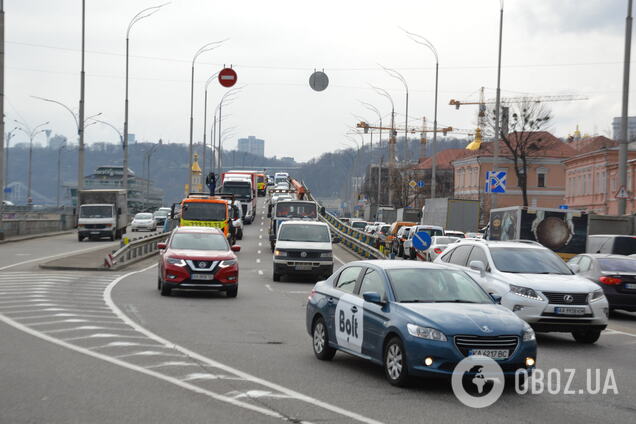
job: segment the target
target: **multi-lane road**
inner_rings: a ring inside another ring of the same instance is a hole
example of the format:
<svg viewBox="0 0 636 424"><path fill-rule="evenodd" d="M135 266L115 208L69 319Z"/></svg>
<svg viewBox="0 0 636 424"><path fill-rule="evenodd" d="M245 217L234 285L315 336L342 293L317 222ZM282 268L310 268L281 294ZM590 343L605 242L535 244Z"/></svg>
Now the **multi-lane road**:
<svg viewBox="0 0 636 424"><path fill-rule="evenodd" d="M40 270L36 265L44 258L80 250L107 246L107 242L78 243L74 234L0 245L0 422L112 423L239 422L423 422L447 423L468 422L633 422L636 412L633 401L636 390L636 314L618 313L610 320L610 328L595 345L577 345L569 335L539 335L539 369L576 369L569 393L520 394L508 389L494 405L477 411L462 405L455 397L447 380L419 381L407 389L395 388L386 382L381 368L339 352L331 363L315 360L305 328L305 304L313 282L295 280L273 282L271 253L267 237L267 219L259 205L259 216L253 225L246 226L240 259L240 290L236 300L213 294L192 294L161 297L156 289L156 259L147 260L120 272L63 272ZM586 369L601 369L601 386L611 368L619 393L589 394L586 385ZM340 247L335 248L336 266L356 259Z"/></svg>

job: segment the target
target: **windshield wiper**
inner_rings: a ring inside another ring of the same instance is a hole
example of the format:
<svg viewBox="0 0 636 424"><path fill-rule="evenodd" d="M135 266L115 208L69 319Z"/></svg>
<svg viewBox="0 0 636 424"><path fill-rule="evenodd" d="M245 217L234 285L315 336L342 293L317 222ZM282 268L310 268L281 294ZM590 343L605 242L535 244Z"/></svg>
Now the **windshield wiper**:
<svg viewBox="0 0 636 424"><path fill-rule="evenodd" d="M474 304L479 303L483 303L481 302L477 302L468 300L456 299L454 300L436 300L435 303L470 303Z"/></svg>
<svg viewBox="0 0 636 424"><path fill-rule="evenodd" d="M432 301L428 300L400 300L399 303L432 303Z"/></svg>

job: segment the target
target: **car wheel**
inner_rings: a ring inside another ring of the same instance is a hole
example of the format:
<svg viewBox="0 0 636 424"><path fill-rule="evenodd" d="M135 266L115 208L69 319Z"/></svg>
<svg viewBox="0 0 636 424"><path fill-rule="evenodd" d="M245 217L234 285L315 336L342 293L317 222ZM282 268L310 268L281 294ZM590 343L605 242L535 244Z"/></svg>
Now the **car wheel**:
<svg viewBox="0 0 636 424"><path fill-rule="evenodd" d="M161 283L161 279L162 278L158 277L157 288L159 290L161 290L162 282Z"/></svg>
<svg viewBox="0 0 636 424"><path fill-rule="evenodd" d="M572 331L572 335L577 342L587 344L593 344L599 339L601 334L601 330L592 330L588 329L586 330L582 330Z"/></svg>
<svg viewBox="0 0 636 424"><path fill-rule="evenodd" d="M161 286L160 292L162 296L170 296L171 294L171 289L162 283Z"/></svg>
<svg viewBox="0 0 636 424"><path fill-rule="evenodd" d="M84 237L78 234L78 242L82 242L84 238Z"/></svg>
<svg viewBox="0 0 636 424"><path fill-rule="evenodd" d="M409 256L411 260L416 260L416 256L415 249L411 248L410 248L409 252Z"/></svg>
<svg viewBox="0 0 636 424"><path fill-rule="evenodd" d="M243 238L243 232L244 231L240 230L239 231L237 234L237 238L238 240L242 240Z"/></svg>
<svg viewBox="0 0 636 424"><path fill-rule="evenodd" d="M228 298L233 298L237 297L238 291L238 287L234 287L229 289L225 292Z"/></svg>
<svg viewBox="0 0 636 424"><path fill-rule="evenodd" d="M326 326L323 319L320 317L315 320L312 332L312 340L313 350L315 355L319 360L323 360L327 361L332 359L336 353L336 349L332 348L328 343L328 335Z"/></svg>
<svg viewBox="0 0 636 424"><path fill-rule="evenodd" d="M273 281L278 282L280 281L281 277L281 275L275 272L273 272Z"/></svg>
<svg viewBox="0 0 636 424"><path fill-rule="evenodd" d="M385 375L390 384L402 387L406 385L408 381L408 374L406 356L402 341L398 337L394 337L385 345L384 358L384 367Z"/></svg>

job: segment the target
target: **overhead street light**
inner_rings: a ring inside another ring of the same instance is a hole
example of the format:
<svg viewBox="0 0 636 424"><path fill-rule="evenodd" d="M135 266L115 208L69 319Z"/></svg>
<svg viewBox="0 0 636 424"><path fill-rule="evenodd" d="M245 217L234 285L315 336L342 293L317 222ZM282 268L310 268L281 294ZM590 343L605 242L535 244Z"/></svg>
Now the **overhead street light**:
<svg viewBox="0 0 636 424"><path fill-rule="evenodd" d="M394 180L395 156L395 144L396 140L395 121L394 123L395 115L395 109L393 100L389 93L385 90L379 87L371 86L376 92L389 100L391 104L391 130L389 140L389 159L388 163L389 169L389 177L388 198L389 204L393 205L393 190L392 181Z"/></svg>
<svg viewBox="0 0 636 424"><path fill-rule="evenodd" d="M206 173L206 154L207 120L208 88L212 81L217 78L219 72L215 72L205 83L204 106L204 114L203 129L202 166L202 174L205 179Z"/></svg>
<svg viewBox="0 0 636 424"><path fill-rule="evenodd" d="M30 206L32 203L32 167L33 145L33 140L37 135L46 131L47 130L41 128L49 124L49 121L42 123L32 128L28 125L18 120L14 120L19 126L16 127L17 130L23 132L29 139L29 149L28 168L27 191L27 202Z"/></svg>
<svg viewBox="0 0 636 424"><path fill-rule="evenodd" d="M406 153L408 146L408 122L409 114L408 116L409 104L409 90L408 85L405 78L397 70L380 65L390 76L397 79L401 81L405 88L406 95L405 97L406 101L405 110L405 133L404 131L405 137L405 152L403 152L403 157L406 161L408 155Z"/></svg>

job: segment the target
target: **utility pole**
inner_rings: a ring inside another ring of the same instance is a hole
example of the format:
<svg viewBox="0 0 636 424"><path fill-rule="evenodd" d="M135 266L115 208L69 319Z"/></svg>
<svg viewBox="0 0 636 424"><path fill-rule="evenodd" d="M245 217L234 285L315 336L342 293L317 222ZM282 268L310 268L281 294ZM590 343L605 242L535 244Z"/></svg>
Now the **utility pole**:
<svg viewBox="0 0 636 424"><path fill-rule="evenodd" d="M85 108L85 0L82 0L82 4L81 47L81 64L80 87L79 115L78 120L78 134L79 138L78 149L78 170L77 193L77 199L79 199L79 191L83 189L84 185L84 164L85 158L84 135L84 130L85 124L84 120Z"/></svg>
<svg viewBox="0 0 636 424"><path fill-rule="evenodd" d="M3 0L0 0L0 240L4 240L3 221L2 219L4 206L4 196L5 182L4 177L5 173L4 150L5 128L4 121L4 44L5 40L4 15L4 9Z"/></svg>
<svg viewBox="0 0 636 424"><path fill-rule="evenodd" d="M633 0L628 0L628 8L626 20L625 43L623 81L622 105L621 126L621 137L619 147L619 169L620 183L621 187L627 188L627 163L628 133L628 106L630 70L631 43L632 31L632 6ZM618 214L622 215L626 214L626 199L620 198L618 201Z"/></svg>
<svg viewBox="0 0 636 424"><path fill-rule="evenodd" d="M496 98L495 107L495 133L493 151L493 160L492 171L495 172L498 165L499 151L500 123L500 89L501 67L502 43L503 13L503 0L501 0L500 14L499 37L498 59L497 78ZM492 192L491 195L491 209L496 208L496 193Z"/></svg>
<svg viewBox="0 0 636 424"><path fill-rule="evenodd" d="M57 178L56 199L56 205L58 209L60 206L60 198L61 176L61 155L62 151L66 146L67 145L63 144L58 148L57 169Z"/></svg>

